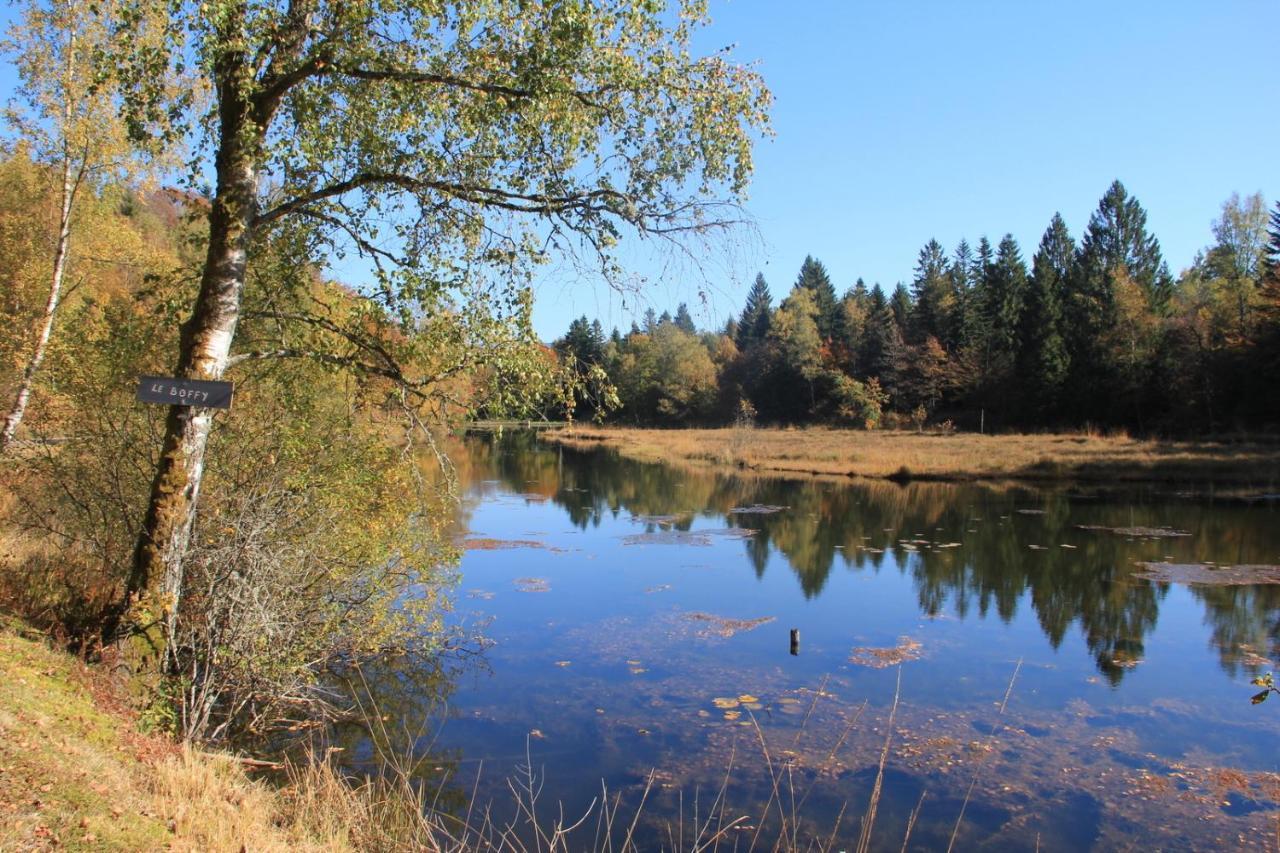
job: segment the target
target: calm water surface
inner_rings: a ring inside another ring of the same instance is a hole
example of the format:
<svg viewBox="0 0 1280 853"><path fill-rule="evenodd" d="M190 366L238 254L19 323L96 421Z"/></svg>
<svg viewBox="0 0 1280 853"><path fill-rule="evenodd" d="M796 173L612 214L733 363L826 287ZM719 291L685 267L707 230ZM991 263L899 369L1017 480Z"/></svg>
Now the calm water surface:
<svg viewBox="0 0 1280 853"><path fill-rule="evenodd" d="M1280 839L1280 697L1253 707L1249 680L1280 657L1280 586L1187 587L1137 579L1139 561L1280 564L1280 512L1275 502L1189 496L1169 489L1114 492L1092 487L1039 489L971 485L796 481L725 475L560 450L522 435L470 437L461 458L468 539L454 618L492 641L484 653L448 676L390 673L373 685L391 727L415 738L425 777L447 808L463 809L473 794L503 820L513 813L508 781L530 758L542 787L540 814L581 815L603 789L621 798L625 825L650 784L637 831L645 847L692 847L694 802L703 821L724 784L724 823L746 816L727 836L727 846L772 848L784 818L799 821L798 839L837 837L855 847L888 737L873 847L899 850L915 811L908 847L974 849L1276 847ZM591 847L599 831L595 811L570 846ZM789 631L800 631L799 654L791 654ZM783 804L770 804L773 772ZM349 751L367 757L367 741Z"/></svg>

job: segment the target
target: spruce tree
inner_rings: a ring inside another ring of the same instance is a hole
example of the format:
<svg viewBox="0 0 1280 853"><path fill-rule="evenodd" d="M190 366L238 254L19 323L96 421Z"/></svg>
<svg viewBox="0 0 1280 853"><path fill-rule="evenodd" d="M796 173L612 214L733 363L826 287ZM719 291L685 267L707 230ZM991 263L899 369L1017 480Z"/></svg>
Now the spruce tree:
<svg viewBox="0 0 1280 853"><path fill-rule="evenodd" d="M1162 256L1158 240L1146 230L1147 214L1136 198L1129 196L1120 181L1116 180L1107 190L1091 218L1079 249L1077 258L1080 269L1079 291L1092 302L1090 322L1106 329L1114 321L1115 277L1123 272L1144 290L1152 310L1163 314L1172 293L1173 282Z"/></svg>
<svg viewBox="0 0 1280 853"><path fill-rule="evenodd" d="M947 319L947 335L942 339L947 348L954 351L973 343L977 334L976 313L976 303L974 297L974 270L976 258L971 247L965 239L961 239L955 250L948 272L948 276L953 299L951 315Z"/></svg>
<svg viewBox="0 0 1280 853"><path fill-rule="evenodd" d="M895 316L892 304L885 298L882 290L877 284L872 290L870 304L871 309L865 334L858 355L858 361L864 379L878 378L880 386L892 398L898 393L898 372L902 364L905 348L899 323ZM900 290L905 294L905 289L900 286Z"/></svg>
<svg viewBox="0 0 1280 853"><path fill-rule="evenodd" d="M1055 214L1034 255L1032 272L1021 316L1018 367L1019 383L1028 412L1039 424L1056 411L1067 374L1069 362L1062 331L1062 302L1075 250L1074 242L1061 215Z"/></svg>
<svg viewBox="0 0 1280 853"><path fill-rule="evenodd" d="M820 337L825 341L839 341L844 339L845 334L843 313L838 302L835 289L823 264L811 256L806 256L797 279L795 286L809 290L813 298L817 313L816 321Z"/></svg>
<svg viewBox="0 0 1280 853"><path fill-rule="evenodd" d="M737 328L736 343L739 350L744 352L752 346L764 340L769 330L772 316L771 294L767 283L762 274L758 274L747 296L746 303Z"/></svg>
<svg viewBox="0 0 1280 853"><path fill-rule="evenodd" d="M894 319L898 326L901 337L906 338L913 306L910 294L907 288L903 283L899 282L890 298L889 303Z"/></svg>
<svg viewBox="0 0 1280 853"><path fill-rule="evenodd" d="M1027 283L1027 272L1017 244L1011 234L1006 234L999 244L994 262L990 271L983 305L988 333L989 353L998 357L1010 357L1016 354L1019 336L1018 329Z"/></svg>
<svg viewBox="0 0 1280 853"><path fill-rule="evenodd" d="M947 337L948 320L954 308L954 299L948 276L948 266L943 246L935 239L931 239L921 250L918 256L912 288L914 303L910 327L912 343L921 343L931 336L940 340Z"/></svg>
<svg viewBox="0 0 1280 853"><path fill-rule="evenodd" d="M696 327L686 303L681 302L678 306L674 321L676 326L682 330L690 334L696 334Z"/></svg>
<svg viewBox="0 0 1280 853"><path fill-rule="evenodd" d="M1148 310L1163 314L1167 306L1172 283L1155 237L1146 232L1146 213L1118 180L1109 187L1092 216L1076 253L1064 308L1066 342L1070 358L1069 395L1073 411L1081 418L1109 420L1114 414L1124 372L1133 373L1133 366L1122 367L1125 357L1114 345L1117 327L1123 317L1132 316L1136 310L1129 290L1136 287Z"/></svg>
<svg viewBox="0 0 1280 853"><path fill-rule="evenodd" d="M980 238L970 271L969 279L971 287L966 309L968 326L965 333L970 345L984 353L989 349L989 339L990 330L986 308L989 301L990 280L994 263L994 251L986 235Z"/></svg>

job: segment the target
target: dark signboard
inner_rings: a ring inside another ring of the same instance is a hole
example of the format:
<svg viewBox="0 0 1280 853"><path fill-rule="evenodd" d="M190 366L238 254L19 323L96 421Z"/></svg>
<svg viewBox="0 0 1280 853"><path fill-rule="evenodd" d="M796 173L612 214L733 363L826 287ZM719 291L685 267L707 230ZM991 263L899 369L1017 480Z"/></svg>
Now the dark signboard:
<svg viewBox="0 0 1280 853"><path fill-rule="evenodd" d="M234 386L232 382L196 380L143 375L139 377L137 393L137 399L143 402L162 404L227 409L231 408Z"/></svg>

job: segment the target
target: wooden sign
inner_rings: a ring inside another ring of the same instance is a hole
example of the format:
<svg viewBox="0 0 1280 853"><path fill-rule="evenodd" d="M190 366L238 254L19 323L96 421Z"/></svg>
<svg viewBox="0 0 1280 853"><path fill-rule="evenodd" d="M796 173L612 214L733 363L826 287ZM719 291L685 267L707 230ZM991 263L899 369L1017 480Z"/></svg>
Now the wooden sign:
<svg viewBox="0 0 1280 853"><path fill-rule="evenodd" d="M138 379L137 399L142 402L171 405L227 409L231 409L234 387L234 383L221 381L209 381L142 375Z"/></svg>

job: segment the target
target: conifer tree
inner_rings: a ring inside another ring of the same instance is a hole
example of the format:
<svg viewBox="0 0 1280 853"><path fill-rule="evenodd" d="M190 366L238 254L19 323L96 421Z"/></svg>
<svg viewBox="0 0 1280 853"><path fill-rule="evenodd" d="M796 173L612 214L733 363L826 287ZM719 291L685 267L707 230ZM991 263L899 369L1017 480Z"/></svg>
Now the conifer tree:
<svg viewBox="0 0 1280 853"><path fill-rule="evenodd" d="M921 250L918 256L912 288L914 302L910 329L912 342L920 343L931 337L942 339L946 337L947 321L954 308L954 299L948 276L948 266L943 247L936 239L931 239Z"/></svg>
<svg viewBox="0 0 1280 853"><path fill-rule="evenodd" d="M1016 355L1018 340L1018 327L1027 284L1027 272L1017 244L1011 234L1006 234L998 246L995 261L989 273L983 306L988 330L989 351L998 358Z"/></svg>
<svg viewBox="0 0 1280 853"><path fill-rule="evenodd" d="M974 287L974 270L976 258L971 247L965 239L961 239L957 246L948 270L948 275L953 301L951 314L947 319L947 334L942 341L949 349L957 350L973 343L976 333Z"/></svg>
<svg viewBox="0 0 1280 853"><path fill-rule="evenodd" d="M896 396L898 389L897 376L905 348L900 325L895 316L892 304L885 298L882 290L877 284L872 290L870 304L871 309L864 338L857 357L864 379L877 379L883 390L892 398Z"/></svg>
<svg viewBox="0 0 1280 853"><path fill-rule="evenodd" d="M907 288L903 283L899 282L890 298L889 303L894 319L898 326L900 337L906 338L913 306L910 294Z"/></svg>
<svg viewBox="0 0 1280 853"><path fill-rule="evenodd" d="M766 281L762 274L758 274L752 287L748 293L745 306L738 325L735 340L739 350L744 352L753 345L764 340L769 330L772 316L771 294Z"/></svg>
<svg viewBox="0 0 1280 853"><path fill-rule="evenodd" d="M1120 290L1136 287L1147 303L1146 310L1164 314L1172 284L1156 238L1146 231L1146 212L1117 179L1107 190L1092 216L1075 256L1064 312L1066 320L1066 341L1070 358L1069 397L1074 410L1084 418L1108 418L1118 384L1121 356L1107 342L1115 340L1114 333L1121 318L1135 315L1132 294Z"/></svg>
<svg viewBox="0 0 1280 853"><path fill-rule="evenodd" d="M1112 314L1116 276L1123 272L1145 292L1151 309L1163 314L1172 291L1173 282L1162 256L1158 240L1146 230L1147 214L1136 198L1129 196L1118 179L1109 187L1092 216L1078 251L1081 295L1095 304L1090 308L1092 320L1104 328L1114 321Z"/></svg>
<svg viewBox="0 0 1280 853"><path fill-rule="evenodd" d="M1045 416L1051 416L1058 403L1069 365L1065 343L1062 334L1062 300L1076 247L1060 214L1055 214L1034 255L1032 272L1021 316L1018 368L1019 380L1025 402L1033 411L1029 413L1038 423L1043 423Z"/></svg>
<svg viewBox="0 0 1280 853"><path fill-rule="evenodd" d="M845 339L843 313L840 308L834 287L826 270L822 263L811 256L806 256L795 285L809 290L813 297L815 307L818 313L816 318L819 334L824 341L837 341Z"/></svg>
<svg viewBox="0 0 1280 853"><path fill-rule="evenodd" d="M696 327L686 303L681 302L678 306L674 321L675 325L682 330L690 334L696 334Z"/></svg>

